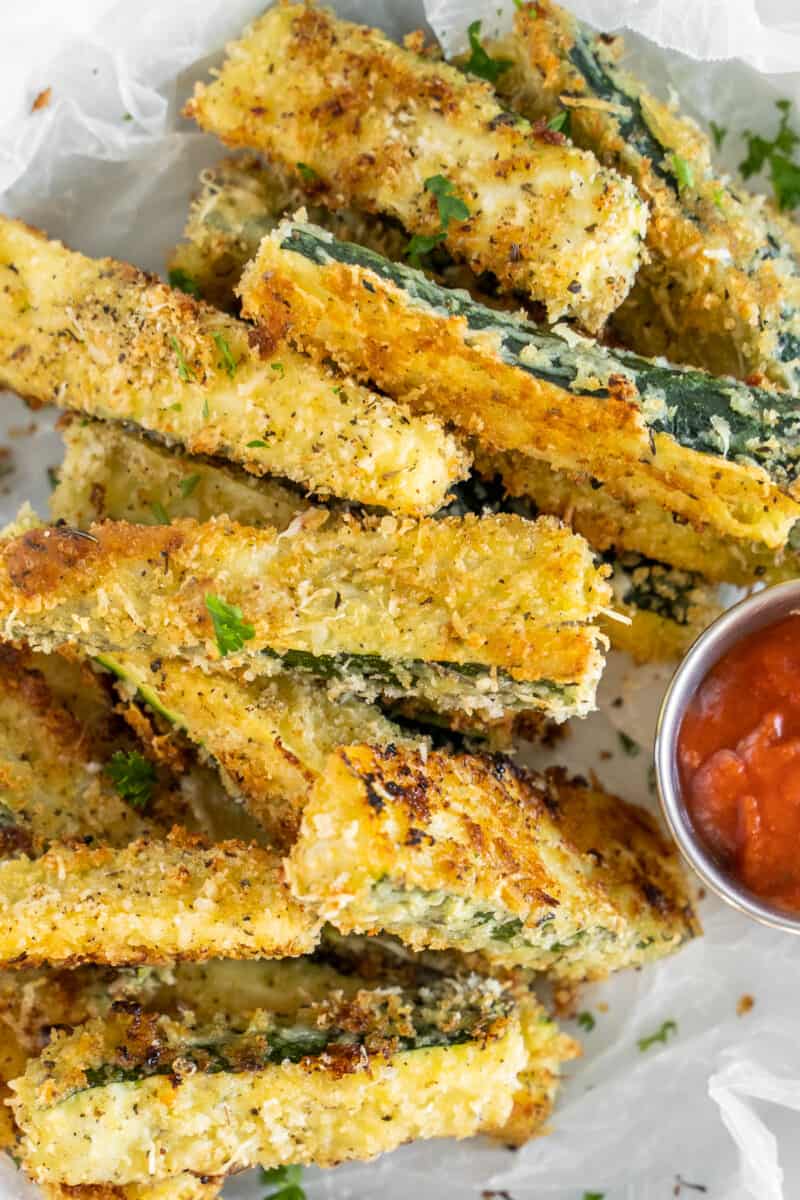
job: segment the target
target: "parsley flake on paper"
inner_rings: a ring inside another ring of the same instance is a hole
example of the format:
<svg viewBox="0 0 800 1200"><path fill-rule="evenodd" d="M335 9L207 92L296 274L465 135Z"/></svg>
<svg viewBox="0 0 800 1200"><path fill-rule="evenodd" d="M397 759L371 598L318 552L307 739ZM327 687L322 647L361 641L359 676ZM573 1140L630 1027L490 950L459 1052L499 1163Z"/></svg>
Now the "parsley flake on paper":
<svg viewBox="0 0 800 1200"><path fill-rule="evenodd" d="M780 114L778 130L774 138L770 140L749 130L745 130L744 135L747 146L747 155L739 165L739 169L746 180L764 170L768 169L777 203L781 210L790 210L800 205L800 165L793 161L795 151L800 143L800 136L789 124L791 101L784 99L775 102Z"/></svg>
<svg viewBox="0 0 800 1200"><path fill-rule="evenodd" d="M677 1033L678 1027L677 1023L673 1019L669 1019L664 1021L658 1030L651 1035L638 1039L637 1045L640 1051L644 1052L657 1043L666 1044L669 1036Z"/></svg>

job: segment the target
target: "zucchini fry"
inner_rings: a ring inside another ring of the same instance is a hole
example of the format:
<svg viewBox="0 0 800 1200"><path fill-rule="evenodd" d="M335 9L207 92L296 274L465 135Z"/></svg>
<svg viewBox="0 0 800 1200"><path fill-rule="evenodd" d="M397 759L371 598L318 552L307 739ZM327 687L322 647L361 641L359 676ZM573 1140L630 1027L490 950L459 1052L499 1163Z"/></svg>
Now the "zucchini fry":
<svg viewBox="0 0 800 1200"><path fill-rule="evenodd" d="M612 648L628 652L639 663L679 659L699 634L722 610L719 588L697 571L688 571L624 548L617 549L613 539L605 542L600 537L604 560L613 571L611 582L614 598L614 620L604 616L600 622ZM587 483L586 513L580 503L574 511L571 501L573 493L567 476L554 472L544 464L518 455L478 455L477 459L486 476L474 475L458 488L449 512L467 513L514 512L528 519L539 517L538 494L514 496L507 491L502 468L507 461L522 465L516 468L522 480L541 478L543 498L555 505L552 510L590 541L597 530L607 535L601 512L593 510L591 497L595 494ZM619 505L621 530L628 534L625 506ZM636 529L643 514L632 513L631 528ZM668 517L662 510L656 509L656 525ZM504 750L508 747L498 742L483 749ZM606 510L615 502L605 499Z"/></svg>
<svg viewBox="0 0 800 1200"><path fill-rule="evenodd" d="M520 1073L527 1067L529 1055L514 995L493 981L473 978L465 982L445 979L418 989L366 988L347 998L340 993L283 1015L261 1010L243 1021L196 1025L147 1014L116 1013L108 1022L91 1021L72 1034L55 1034L45 1055L31 1063L24 1076L13 1082L15 1118L22 1132L21 1151L26 1172L37 1181L80 1183L156 1181L185 1170L217 1176L258 1163L267 1167L293 1162L329 1165L349 1159L368 1159L415 1137L467 1136L502 1125L509 1116Z"/></svg>
<svg viewBox="0 0 800 1200"><path fill-rule="evenodd" d="M646 238L648 251L629 296L612 321L623 341L641 353L695 364L718 374L765 377L796 394L800 386L800 266L783 224L760 200L718 175L714 168L709 140L695 124L655 98L637 79L619 66L623 41L596 32L549 0L519 6L512 34L494 45L491 52L512 65L498 77L497 87L504 100L527 119L546 120L567 109L570 134L576 144L595 153L602 163L630 178L652 211Z"/></svg>
<svg viewBox="0 0 800 1200"><path fill-rule="evenodd" d="M118 794L108 775L110 746L91 737L84 726L54 698L40 672L26 668L22 654L3 646L0 656L0 847L6 861L0 861L0 962L16 965L91 961L121 963L221 954L301 954L315 945L317 923L287 894L276 855L250 842L228 841L213 845L178 828L165 835L174 820L192 823L186 795L176 783L169 786L153 772L152 793L139 808Z"/></svg>
<svg viewBox="0 0 800 1200"><path fill-rule="evenodd" d="M114 964L152 963L212 957L285 957L309 952L316 942L320 923L290 896L282 877L280 860L274 853L256 845L239 842L211 843L176 828L164 839L141 839L120 849L106 846L57 845L33 861L24 856L0 863L0 962L5 965L77 964L91 962Z"/></svg>
<svg viewBox="0 0 800 1200"><path fill-rule="evenodd" d="M308 197L288 173L274 166L266 166L254 155L242 155L236 158L228 158L201 173L197 198L192 203L184 235L187 240L177 245L169 261L170 276L185 287L196 289L203 298L219 309L233 312L237 308L234 292L246 264L254 255L263 236L272 230L283 215L305 206L311 220L329 229L338 237L368 246L392 259L402 258L409 237L397 224L376 215L344 209L332 212L321 206L311 204Z"/></svg>
<svg viewBox="0 0 800 1200"><path fill-rule="evenodd" d="M637 268L647 212L631 184L549 131L540 135L524 123L510 121L487 84L469 79L452 67L397 46L378 31L336 19L328 10L282 4L265 12L228 51L228 60L212 85L198 84L185 112L228 144L256 148L282 168L313 177L308 190L331 208L351 206L392 216L429 245L442 241L454 258L466 261L475 272L491 271L505 290L518 290L544 305L550 320L573 315L588 329L596 330L627 293ZM445 189L450 206L438 198Z"/></svg>
<svg viewBox="0 0 800 1200"><path fill-rule="evenodd" d="M374 940L365 958L357 946L343 967L338 954L331 955L324 943L312 958L255 961L215 960L199 963L177 963L168 968L112 969L93 966L66 970L44 969L0 973L0 1028L10 1036L0 1044L0 1096L5 1100L10 1094L8 1082L24 1073L28 1062L47 1047L53 1028L75 1027L93 1018L107 1018L113 1003L134 1004L143 1011L201 1022L241 1020L259 1010L290 1017L301 1008L336 995L351 999L367 987L419 987L439 982L439 975L408 955L402 963L383 954L376 961ZM579 1044L559 1030L527 987L510 980L528 1055L508 1123L493 1132L507 1143L518 1145L541 1133L555 1101L563 1063L580 1054ZM7 1124L7 1136L0 1146L12 1147L18 1137L8 1108L3 1106L9 1120L0 1129L0 1139ZM125 1193L129 1200L139 1196L140 1185L128 1185ZM177 1177L174 1186L185 1183L185 1177ZM92 1200L87 1194L73 1200Z"/></svg>
<svg viewBox="0 0 800 1200"><path fill-rule="evenodd" d="M227 463L186 456L115 424L101 421L80 421L68 416L60 423L66 454L58 470L58 482L50 498L50 511L53 522L61 520L80 530L106 518L141 524L161 524L180 517L204 521L211 516L225 514L237 522L256 527L268 525L284 531L294 518L311 506L302 492L272 478L257 478Z"/></svg>
<svg viewBox="0 0 800 1200"><path fill-rule="evenodd" d="M697 637L724 609L716 587L708 584L702 575L681 570L634 553L614 555L610 560L614 572L612 582L615 598L615 610L630 618L630 624L607 621L607 631L613 648L627 651L637 662L669 661L680 659Z"/></svg>
<svg viewBox="0 0 800 1200"><path fill-rule="evenodd" d="M113 259L93 260L73 252L22 223L1 217L0 230L0 383L39 403L54 403L92 415L132 422L191 452L225 455L254 475L280 474L313 491L415 514L436 511L451 484L467 472L467 454L434 418L415 416L396 404L295 354L290 348L259 340L246 325Z"/></svg>
<svg viewBox="0 0 800 1200"><path fill-rule="evenodd" d="M0 616L8 636L25 637L40 650L67 642L93 655L145 654L220 669L242 667L267 676L289 666L326 677L331 694L418 696L435 708L474 710L496 717L517 709L540 709L561 720L589 709L602 665L602 639L592 622L611 592L586 543L547 517L533 524L513 516L398 522L396 518L326 521L323 512L284 531L247 529L222 518L199 525L187 520L150 528L112 521L95 526L88 536L65 527L30 530L0 547Z"/></svg>
<svg viewBox="0 0 800 1200"><path fill-rule="evenodd" d="M242 803L263 828L274 845L287 846L294 840L310 787L322 771L329 754L338 746L362 737L377 745L423 743L423 737L413 739L375 707L351 698L345 703L331 699L319 682L284 672L271 679L246 680L234 673L210 674L179 661L124 654L112 657L101 655L98 662L119 678L121 693L134 702L148 707L197 745L202 759L217 767L227 792Z"/></svg>
<svg viewBox="0 0 800 1200"><path fill-rule="evenodd" d="M800 506L790 495L799 491L800 431L794 400L788 396L603 347L563 328L552 332L514 315L486 308L463 293L440 288L422 274L352 244L339 243L321 229L289 220L265 238L239 286L245 314L260 322L270 337L288 336L320 360L331 357L358 377L371 380L418 411L430 410L476 438L484 451L517 451L546 461L554 468L595 476L618 498L636 504L647 500L728 536L781 546Z"/></svg>
<svg viewBox="0 0 800 1200"><path fill-rule="evenodd" d="M42 673L32 666L29 655L0 643L0 854L39 854L53 841L79 838L91 843L99 838L115 847L165 828L182 812L176 789L168 786L163 778L155 784L147 814L136 809L119 796L100 765L109 763L113 749L130 750L131 740L117 737L112 744L96 735L95 729L84 724L54 695Z"/></svg>
<svg viewBox="0 0 800 1200"><path fill-rule="evenodd" d="M596 479L551 470L545 463L516 453L498 455L479 453L475 465L487 482L498 476L506 493L516 500L532 503L532 511L556 516L566 521L598 551L633 552L691 573L701 575L708 581L746 585L761 581L774 583L800 574L794 526L786 546L774 552L762 545L719 536L706 525L695 526L648 500L635 504L617 499Z"/></svg>
<svg viewBox="0 0 800 1200"><path fill-rule="evenodd" d="M540 777L520 771L500 757L423 755L361 745L341 748L332 756L304 811L300 836L285 863L292 891L343 933L391 933L415 949L477 951L492 962L544 970L562 982L600 978L623 966L636 966L671 953L700 930L676 854L647 813L557 771Z"/></svg>

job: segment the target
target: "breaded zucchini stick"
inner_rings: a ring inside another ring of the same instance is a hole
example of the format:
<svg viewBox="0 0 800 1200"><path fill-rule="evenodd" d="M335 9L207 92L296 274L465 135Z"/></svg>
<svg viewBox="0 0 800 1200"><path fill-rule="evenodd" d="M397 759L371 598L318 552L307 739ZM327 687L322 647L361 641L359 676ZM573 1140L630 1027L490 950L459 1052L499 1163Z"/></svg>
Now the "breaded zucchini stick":
<svg viewBox="0 0 800 1200"><path fill-rule="evenodd" d="M495 982L474 977L467 981L443 980L418 989L364 988L353 996L337 995L299 1007L293 1014L258 1011L244 1021L190 1025L158 1015L119 1013L106 1022L90 1021L73 1034L55 1034L46 1052L12 1085L24 1167L33 1180L74 1183L155 1181L185 1171L219 1176L257 1163L269 1167L289 1162L328 1165L350 1159L368 1159L413 1138L466 1136L502 1125L510 1114L519 1076L528 1064L528 1049L512 994Z"/></svg>
<svg viewBox="0 0 800 1200"><path fill-rule="evenodd" d="M478 951L491 961L543 970L560 980L596 979L624 966L636 966L671 953L700 930L677 855L646 812L557 772L542 777L520 772L502 758L416 753L362 746L342 747L332 756L304 811L300 837L285 863L292 890L343 933L391 933L415 949Z"/></svg>
<svg viewBox="0 0 800 1200"><path fill-rule="evenodd" d="M307 510L311 504L301 491L269 477L257 478L223 461L188 456L132 432L113 422L74 419L70 414L60 425L66 453L58 469L57 484L50 498L50 516L82 530L105 518L140 524L161 524L180 517L203 521L214 515L225 514L241 524L259 527L267 524L283 531L297 515Z"/></svg>
<svg viewBox="0 0 800 1200"><path fill-rule="evenodd" d="M519 5L512 34L494 44L490 51L512 65L497 78L501 97L526 118L546 120L567 108L570 135L576 144L595 153L604 164L630 178L652 211L646 238L648 250L628 299L614 315L614 326L626 344L644 354L692 363L717 373L740 377L765 376L796 395L800 386L800 266L783 221L771 214L768 206L715 171L709 139L696 124L656 98L618 62L624 49L621 39L598 33L549 0Z"/></svg>
<svg viewBox="0 0 800 1200"><path fill-rule="evenodd" d="M96 961L118 963L199 957L214 953L256 956L305 952L315 945L317 922L287 894L276 855L250 842L230 841L215 845L176 828L165 841L166 831L175 819L197 825L182 791L153 775L151 794L135 804L118 793L109 775L111 748L92 736L68 710L54 698L40 672L26 668L19 653L4 647L0 656L0 852L0 962L8 964Z"/></svg>
<svg viewBox="0 0 800 1200"><path fill-rule="evenodd" d="M420 987L439 982L440 977L408 954L401 963L375 951L381 949L373 944L369 956L363 959L356 945L345 964L323 944L312 958L248 961L220 960L135 970L86 967L69 970L26 970L0 973L0 1029L9 1033L7 1042L0 1042L0 1097L9 1097L8 1081L24 1074L28 1061L46 1049L53 1027L77 1026L93 1018L107 1018L113 1003L128 1003L148 1012L183 1018L189 1013L200 1023L234 1019L240 1025L243 1018L260 1010L290 1017L309 1003L320 1003L335 995L350 999L367 987ZM489 1130L509 1144L519 1145L540 1133L554 1106L563 1064L580 1053L579 1044L558 1029L530 990L511 981L527 1052L527 1061L519 1077L510 1118L499 1130ZM8 1117L5 1145L12 1146L18 1135L6 1106ZM125 1193L131 1198L139 1185L128 1185Z"/></svg>
<svg viewBox="0 0 800 1200"><path fill-rule="evenodd" d="M624 553L608 559L613 569L612 585L614 592L616 610L629 618L630 624L613 621L613 629L607 629L613 648L626 651L638 662L667 661L680 659L696 638L724 610L718 587L708 584L702 575L685 571L634 553Z"/></svg>
<svg viewBox="0 0 800 1200"><path fill-rule="evenodd" d="M192 452L225 455L255 475L281 474L310 490L410 513L432 513L442 504L449 486L467 472L467 454L435 418L414 416L400 406L296 354L290 348L259 340L246 325L154 280L125 263L85 258L17 221L1 217L0 228L0 383L36 402L54 403L92 415L132 422Z"/></svg>
<svg viewBox="0 0 800 1200"><path fill-rule="evenodd" d="M283 532L247 529L222 518L199 525L187 520L150 528L113 522L96 525L88 536L65 527L32 530L0 545L0 618L8 636L24 637L41 649L68 642L93 655L145 654L219 668L243 667L264 675L289 666L327 677L331 693L421 698L434 708L475 710L494 717L518 709L538 708L561 720L589 709L602 665L602 638L592 623L611 593L585 542L548 518L534 523L512 516L398 522L396 518L325 521L319 513Z"/></svg>
<svg viewBox="0 0 800 1200"><path fill-rule="evenodd" d="M639 662L666 661L680 658L703 629L719 614L723 606L718 585L708 581L699 571L688 571L624 548L617 549L614 541L599 539L603 559L612 571L611 583L614 596L614 619L605 616L600 623L613 649L625 650ZM573 512L568 476L554 472L543 463L517 455L477 455L478 462L487 474L476 475L460 486L448 511L461 513L514 512L531 520L540 515L535 487L532 495L513 496L506 491L503 467L506 462L522 463L517 472L523 480L543 478L542 495L554 505L554 511L591 541L595 530L606 533L601 514L591 508L592 489L586 485L589 496L585 515L581 505ZM620 511L620 527L628 534L625 506L606 498L606 507L616 503ZM635 533L642 515L633 514L630 530ZM657 518L665 522L669 515L656 508ZM775 561L775 556L762 549L762 556ZM487 748L502 750L508 748L498 743ZM553 502L553 494L561 498L559 503Z"/></svg>
<svg viewBox="0 0 800 1200"><path fill-rule="evenodd" d="M122 846L132 839L148 835L166 827L183 814L179 793L163 777L155 783L147 812L136 809L118 795L100 764L107 764L114 750L129 751L133 739L115 738L113 744L98 736L95 728L86 725L56 697L41 672L32 665L29 655L0 643L0 855L39 854L53 841L78 838L90 843L99 838L111 845Z"/></svg>
<svg viewBox="0 0 800 1200"><path fill-rule="evenodd" d="M176 246L169 261L170 277L177 285L199 295L220 310L233 311L237 308L234 291L246 263L253 257L263 236L274 228L282 216L305 206L311 220L331 230L337 237L368 246L392 259L402 258L409 237L399 225L376 215L345 209L331 211L314 203L289 173L275 166L265 166L256 156L244 154L236 158L227 158L201 173L197 195L192 204L184 234L186 240Z"/></svg>
<svg viewBox="0 0 800 1200"><path fill-rule="evenodd" d="M168 962L175 959L201 959L216 956L241 957L285 957L310 952L317 939L319 922L290 895L283 880L280 861L274 853L252 843L228 842L214 844L175 828L166 839L141 839L123 848L56 845L34 861L24 856L0 863L0 963L7 965L75 964L89 962L116 964Z"/></svg>
<svg viewBox="0 0 800 1200"><path fill-rule="evenodd" d="M775 582L798 575L795 527L790 530L788 545L774 552L762 544L719 536L709 525L695 526L651 501L634 502L617 499L599 479L555 471L539 460L516 453L500 454L478 453L476 467L487 482L499 478L507 495L536 511L563 518L598 551L622 553L630 551L714 581L745 585L760 581Z"/></svg>
<svg viewBox="0 0 800 1200"><path fill-rule="evenodd" d="M332 699L320 682L284 671L271 679L247 680L234 673L212 674L178 660L154 659L146 655L119 654L113 657L101 655L98 662L119 677L121 693L132 701L148 707L196 744L202 758L217 768L226 791L245 806L276 845L287 846L293 842L310 787L322 771L327 758L336 747L362 737L377 745L423 743L423 736L414 739L372 705L353 699L343 702Z"/></svg>
<svg viewBox="0 0 800 1200"><path fill-rule="evenodd" d="M447 249L477 272L492 271L504 289L520 291L544 305L550 321L568 315L595 331L626 295L638 265L640 243L646 224L646 208L629 183L550 131L538 136L529 126L509 119L486 84L468 78L452 67L395 45L382 32L336 19L329 11L297 5L271 7L228 51L228 58L214 84L198 84L185 112L229 144L259 149L282 168L313 175L312 194L333 209L351 205L396 217L405 228L435 244L440 234Z"/></svg>
<svg viewBox="0 0 800 1200"><path fill-rule="evenodd" d="M325 230L289 220L265 238L239 286L245 314L262 323L270 337L288 336L320 360L331 357L361 378L373 379L390 394L409 402L418 411L431 411L475 437L484 450L521 452L548 462L550 466L599 478L616 497L637 504L648 499L692 522L706 522L724 535L781 546L800 506L790 495L799 491L800 425L792 397L603 347L562 328L552 332L511 314L486 308L465 294L442 289L424 275L353 244L336 242Z"/></svg>

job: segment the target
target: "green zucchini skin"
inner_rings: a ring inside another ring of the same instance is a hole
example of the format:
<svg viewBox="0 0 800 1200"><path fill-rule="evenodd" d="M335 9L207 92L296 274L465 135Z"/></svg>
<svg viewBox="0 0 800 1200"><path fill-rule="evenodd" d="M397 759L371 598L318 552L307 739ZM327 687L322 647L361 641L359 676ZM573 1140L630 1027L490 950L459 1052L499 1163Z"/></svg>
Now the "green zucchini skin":
<svg viewBox="0 0 800 1200"><path fill-rule="evenodd" d="M174 1043L158 1038L133 1056L124 1045L115 1060L84 1068L85 1082L61 1097L61 1101L86 1090L117 1084L136 1084L154 1076L170 1076L198 1072L205 1074L257 1072L286 1062L297 1063L335 1051L374 1046L375 1037L389 1040L392 1054L455 1046L482 1039L495 1023L508 1017L515 1008L512 992L486 983L471 985L427 972L426 983L402 991L403 1011L400 1023L395 1016L398 988L361 993L368 1001L368 1011L360 1024L349 1029L337 1026L335 1011L330 1017L322 1004L285 1014L255 1013L245 1028L198 1029Z"/></svg>
<svg viewBox="0 0 800 1200"><path fill-rule="evenodd" d="M718 378L700 370L647 359L628 351L608 349L586 339L567 338L514 315L485 307L463 291L442 288L418 270L388 260L363 247L338 241L320 229L294 223L280 242L281 249L297 253L321 266L331 261L369 270L403 290L411 304L465 320L469 332L491 332L498 337L497 353L503 361L541 381L579 396L609 397L609 389L602 383L614 375L627 377L638 390L638 404L646 427L653 433L666 433L686 449L761 466L777 486L787 488L800 473L800 409L792 396L753 387L732 378Z"/></svg>
<svg viewBox="0 0 800 1200"><path fill-rule="evenodd" d="M699 588L707 594L710 586L699 573L686 571L636 553L626 552L621 554L604 556L614 566L616 586L615 590L622 603L643 612L648 612L681 626L687 626L692 623L692 611Z"/></svg>
<svg viewBox="0 0 800 1200"><path fill-rule="evenodd" d="M279 655L264 651L269 657L278 657L285 670L303 671L324 679L340 679L344 683L354 675L373 684L377 690L391 697L393 693L401 695L408 690L401 675L410 676L419 689L420 696L426 697L436 690L437 682L448 681L457 686L465 704L469 705L470 696L485 695L485 686L489 686L507 711L524 711L530 708L541 708L543 702L556 699L570 705L577 697L576 685L544 679L533 681L518 681L502 670L490 669L479 663L460 664L407 660L397 665L374 655L315 655L302 651L289 651Z"/></svg>

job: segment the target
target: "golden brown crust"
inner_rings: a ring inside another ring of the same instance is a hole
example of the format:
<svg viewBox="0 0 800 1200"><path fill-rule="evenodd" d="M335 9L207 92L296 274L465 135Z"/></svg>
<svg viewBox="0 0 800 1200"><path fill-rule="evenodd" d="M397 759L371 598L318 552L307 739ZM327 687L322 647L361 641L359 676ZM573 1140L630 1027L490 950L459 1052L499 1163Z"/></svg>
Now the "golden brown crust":
<svg viewBox="0 0 800 1200"><path fill-rule="evenodd" d="M141 527L113 521L94 526L88 539L58 527L31 531L3 544L0 562L0 614L10 632L46 641L83 643L91 652L123 652L127 646L167 657L175 654L204 661L220 659L205 598L219 587L226 603L237 605L254 631L242 655L230 654L220 665L231 666L244 659L259 671L270 667L259 651L376 655L390 662L408 658L447 663L480 663L505 669L517 680L579 681L596 662L597 636L589 622L610 598L604 570L595 568L587 544L548 519L533 523L505 516L398 523L394 518L322 524L322 517L280 535L272 529L248 530L222 518L201 525L181 520L168 527Z"/></svg>
<svg viewBox="0 0 800 1200"><path fill-rule="evenodd" d="M699 930L677 855L647 813L559 771L540 776L517 770L507 759L380 749L361 745L341 748L331 758L304 811L300 837L286 862L292 888L342 932L393 933L415 948L477 950L503 965L521 964L547 970L560 979L598 978L614 969L669 953Z"/></svg>
<svg viewBox="0 0 800 1200"><path fill-rule="evenodd" d="M436 203L423 181L443 171L469 210L469 219L449 222L447 247L476 271L491 270L505 288L521 290L546 304L552 321L567 312L596 329L627 291L636 265L646 215L630 188L615 174L601 170L591 156L506 122L490 88L448 66L396 46L379 31L337 20L326 10L290 4L271 8L229 51L229 57L217 80L208 87L199 84L185 111L229 144L254 147L290 170L300 161L315 170L312 193L333 209L351 205L392 214L414 233L436 234L440 224Z"/></svg>
<svg viewBox="0 0 800 1200"><path fill-rule="evenodd" d="M176 827L165 840L141 839L122 848L55 845L37 860L22 858L0 863L0 963L18 968L52 963L71 967L90 962L117 965L203 959L218 956L239 957L292 956L311 951L316 942L319 923L289 896L276 854L252 844L230 841L213 844Z"/></svg>
<svg viewBox="0 0 800 1200"><path fill-rule="evenodd" d="M110 259L92 260L31 232L18 222L0 216L0 382L23 395L107 419L130 421L195 454L224 454L254 475L274 474L290 478L307 489L413 514L433 512L443 504L449 486L468 471L467 452L433 419L414 416L393 402L306 360L284 345L272 356L263 345L250 346L249 326L149 277L131 266Z"/></svg>

